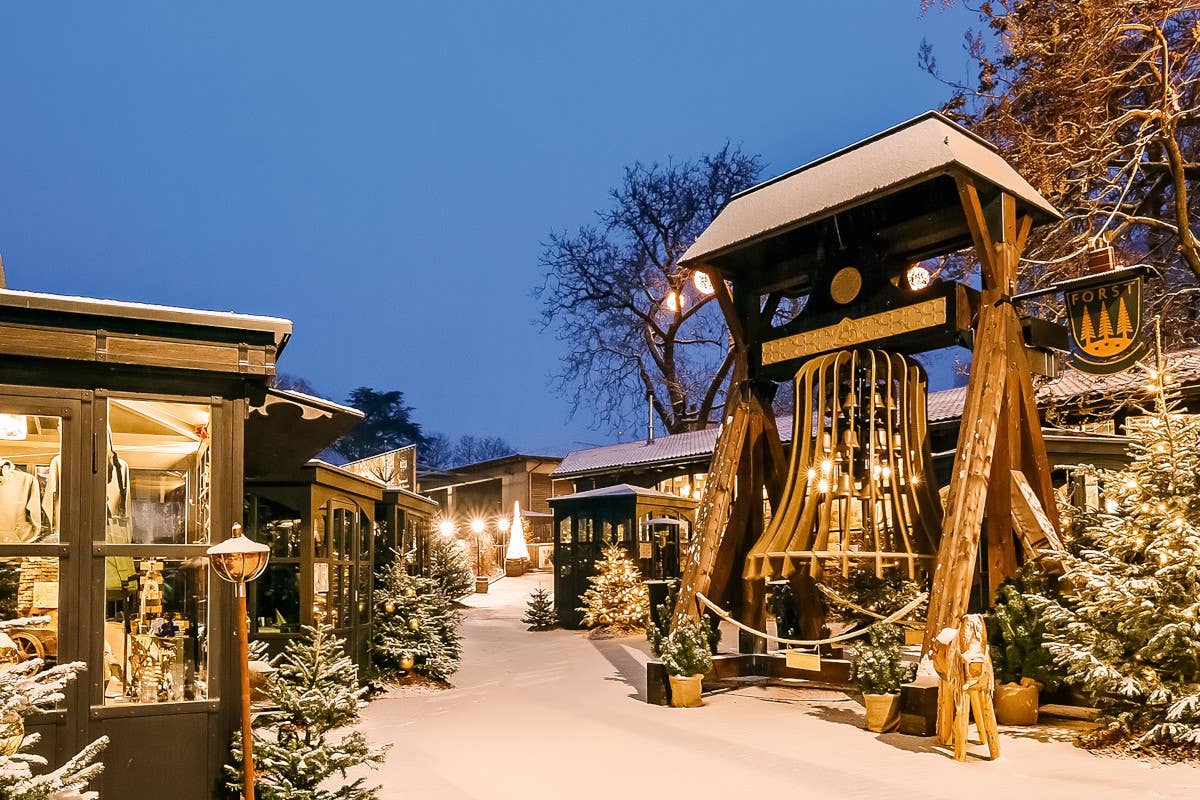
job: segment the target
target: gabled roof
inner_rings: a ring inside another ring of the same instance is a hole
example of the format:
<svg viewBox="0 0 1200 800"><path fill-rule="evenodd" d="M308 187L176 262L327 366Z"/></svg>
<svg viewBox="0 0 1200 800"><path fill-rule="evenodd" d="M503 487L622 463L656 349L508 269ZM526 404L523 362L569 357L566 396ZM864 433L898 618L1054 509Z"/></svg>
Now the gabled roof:
<svg viewBox="0 0 1200 800"><path fill-rule="evenodd" d="M1019 208L1041 222L1059 218L1061 214L1004 160L990 143L938 113L931 111L735 195L680 259L681 266L713 263L725 270L720 259L790 231L795 231L854 207L863 207L905 190L929 184L928 208L918 208L909 202L881 209L871 217L870 235L875 245L884 247L898 258L920 259L949 252L972 244L953 185L933 184L940 176L964 175L976 178L985 201L1002 190L1015 196ZM791 241L777 253L756 253L752 260L759 263L780 258L820 257L821 243ZM816 254L798 251L815 246Z"/></svg>

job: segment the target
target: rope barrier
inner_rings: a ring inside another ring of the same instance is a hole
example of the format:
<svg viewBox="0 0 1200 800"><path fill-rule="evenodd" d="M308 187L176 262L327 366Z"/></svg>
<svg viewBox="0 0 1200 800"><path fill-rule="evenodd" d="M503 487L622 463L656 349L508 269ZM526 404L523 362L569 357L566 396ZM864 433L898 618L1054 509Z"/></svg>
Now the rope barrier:
<svg viewBox="0 0 1200 800"><path fill-rule="evenodd" d="M701 593L697 591L696 596L697 600L723 620L746 632L768 641L772 641L789 646L812 647L844 641L862 636L875 626L892 623L908 615L926 599L927 593L923 592L908 604L891 615L866 627L832 637L816 640L797 640L781 638L756 629L739 622Z"/></svg>
<svg viewBox="0 0 1200 800"><path fill-rule="evenodd" d="M865 608L845 599L829 588L821 584L816 584L817 588L823 593L835 604L860 614L879 620L885 620L884 616L878 613ZM906 620L902 620L898 623L907 627L918 628L923 627L922 623Z"/></svg>

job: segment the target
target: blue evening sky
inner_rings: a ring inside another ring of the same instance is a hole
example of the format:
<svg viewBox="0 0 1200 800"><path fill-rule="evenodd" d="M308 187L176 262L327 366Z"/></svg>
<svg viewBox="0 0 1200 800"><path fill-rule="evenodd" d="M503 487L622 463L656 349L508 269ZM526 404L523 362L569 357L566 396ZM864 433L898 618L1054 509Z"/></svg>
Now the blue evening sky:
<svg viewBox="0 0 1200 800"><path fill-rule="evenodd" d="M613 432L590 430L587 411L568 422L568 406L545 388L560 345L535 327L539 244L550 230L574 229L604 203L627 163L698 155L730 139L763 156L770 176L941 104L949 92L916 67L917 45L927 36L949 74L964 75L961 34L973 19L960 9L920 15L918 0L734 2L222 2L155 2L3 3L0 10L0 247L11 288L276 315L295 321L295 336L280 365L338 400L357 385L402 389L426 430L504 436L524 451L558 452L615 439Z"/></svg>

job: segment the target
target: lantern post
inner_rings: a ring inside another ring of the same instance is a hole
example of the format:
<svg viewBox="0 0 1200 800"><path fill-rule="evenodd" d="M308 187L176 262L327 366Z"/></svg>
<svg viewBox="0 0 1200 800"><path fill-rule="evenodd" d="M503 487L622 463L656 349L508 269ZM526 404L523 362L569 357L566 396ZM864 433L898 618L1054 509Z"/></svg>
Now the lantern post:
<svg viewBox="0 0 1200 800"><path fill-rule="evenodd" d="M266 568L269 559L270 549L267 545L255 542L243 536L241 524L234 524L232 537L207 549L212 569L222 579L233 584L236 601L237 635L239 642L239 664L241 684L241 700L244 800L255 800L255 776L253 756L251 721L251 698L250 694L246 584L260 576Z"/></svg>

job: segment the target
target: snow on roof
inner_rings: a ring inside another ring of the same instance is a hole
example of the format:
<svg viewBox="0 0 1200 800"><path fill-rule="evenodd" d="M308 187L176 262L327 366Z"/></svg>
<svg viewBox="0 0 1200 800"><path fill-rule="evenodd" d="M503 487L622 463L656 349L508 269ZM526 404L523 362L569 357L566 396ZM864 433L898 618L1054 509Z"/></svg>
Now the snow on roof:
<svg viewBox="0 0 1200 800"><path fill-rule="evenodd" d="M677 502L681 501L690 502L686 498L652 489L625 484L619 484L570 494L555 496L547 500L552 504L565 500L573 500L606 497L635 496L659 498Z"/></svg>
<svg viewBox="0 0 1200 800"><path fill-rule="evenodd" d="M202 326L260 331L273 334L277 348L281 349L292 333L292 322L281 318L132 302L4 289L0 289L0 305L28 309L103 316L115 316L159 322L191 324Z"/></svg>
<svg viewBox="0 0 1200 800"><path fill-rule="evenodd" d="M911 185L918 179L956 171L966 172L1011 193L1021 205L1043 220L1060 218L1061 214L1004 160L990 143L938 113L931 111L735 195L679 261L684 265L715 258L748 243L782 231L798 228L846 208Z"/></svg>

